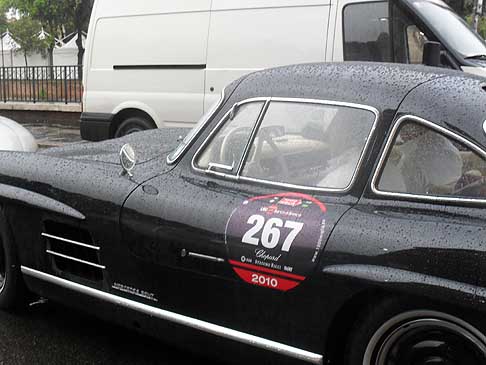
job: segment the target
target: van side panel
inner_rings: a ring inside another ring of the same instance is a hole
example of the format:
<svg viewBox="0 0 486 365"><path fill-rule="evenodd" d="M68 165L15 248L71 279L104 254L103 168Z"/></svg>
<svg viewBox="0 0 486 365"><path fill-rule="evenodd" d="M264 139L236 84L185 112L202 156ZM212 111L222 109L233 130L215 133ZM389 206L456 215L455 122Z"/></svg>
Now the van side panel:
<svg viewBox="0 0 486 365"><path fill-rule="evenodd" d="M85 111L92 113L114 113L127 108L141 109L152 117L158 126L184 126L197 120L203 112L204 89L207 43L210 14L210 0L164 1L153 0L140 2L134 2L130 0L99 0L96 14L97 20L93 26L94 36L91 46L86 86Z"/></svg>
<svg viewBox="0 0 486 365"><path fill-rule="evenodd" d="M208 50L205 108L209 107L217 98L219 93L224 86L239 77L255 70L283 65L307 62L325 62L327 34L329 17L330 1L307 0L293 1L287 0L283 1L255 0L248 1L238 0L213 0L209 37Z"/></svg>
<svg viewBox="0 0 486 365"><path fill-rule="evenodd" d="M97 12L98 18L106 16L114 17L119 16L131 16L151 14L188 12L209 11L211 6L211 0L144 0L140 1L126 0L97 0L98 4Z"/></svg>

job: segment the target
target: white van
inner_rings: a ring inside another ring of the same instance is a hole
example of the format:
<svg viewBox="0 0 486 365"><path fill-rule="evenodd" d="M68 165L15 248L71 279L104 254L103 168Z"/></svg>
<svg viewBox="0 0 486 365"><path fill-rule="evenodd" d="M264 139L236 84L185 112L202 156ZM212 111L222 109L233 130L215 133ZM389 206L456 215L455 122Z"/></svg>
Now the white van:
<svg viewBox="0 0 486 365"><path fill-rule="evenodd" d="M387 1L341 0L96 0L88 34L84 79L84 112L81 118L81 131L83 139L100 140L115 137L150 128L171 126L190 127L217 99L224 86L241 76L255 70L287 64L330 61L376 61L410 63L422 63L424 41L436 41L442 44L441 64L445 67L486 75L486 44L441 0L391 0Z"/></svg>

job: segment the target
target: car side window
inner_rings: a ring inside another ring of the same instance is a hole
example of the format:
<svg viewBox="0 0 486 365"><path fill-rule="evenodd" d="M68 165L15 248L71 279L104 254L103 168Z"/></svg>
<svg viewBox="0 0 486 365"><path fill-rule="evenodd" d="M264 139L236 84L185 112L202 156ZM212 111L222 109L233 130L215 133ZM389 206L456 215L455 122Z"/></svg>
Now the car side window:
<svg viewBox="0 0 486 365"><path fill-rule="evenodd" d="M219 130L211 139L209 144L197 158L196 163L197 168L206 170L210 169L215 172L235 173L243 156L245 149L249 142L253 130L263 108L265 102L252 102L236 106L228 113L223 121Z"/></svg>
<svg viewBox="0 0 486 365"><path fill-rule="evenodd" d="M354 177L377 117L374 111L369 110L328 104L272 101L268 107L251 147L241 177L262 181L323 189L345 190L350 186Z"/></svg>
<svg viewBox="0 0 486 365"><path fill-rule="evenodd" d="M410 121L401 125L390 150L378 184L378 190L385 192L430 196L439 196L463 198L486 198L486 160L466 145L462 143L420 123Z"/></svg>

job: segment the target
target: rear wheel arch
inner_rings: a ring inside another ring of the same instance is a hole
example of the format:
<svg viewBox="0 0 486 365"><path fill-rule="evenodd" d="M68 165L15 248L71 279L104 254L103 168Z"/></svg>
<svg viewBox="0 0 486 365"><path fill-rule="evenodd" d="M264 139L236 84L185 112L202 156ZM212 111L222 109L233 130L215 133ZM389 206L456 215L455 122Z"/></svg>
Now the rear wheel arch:
<svg viewBox="0 0 486 365"><path fill-rule="evenodd" d="M378 289L370 289L358 293L345 302L343 306L337 311L328 329L324 351L331 364L338 364L342 363L346 345L349 333L362 313L371 307L383 300L394 295L394 294Z"/></svg>
<svg viewBox="0 0 486 365"><path fill-rule="evenodd" d="M336 313L328 329L324 347L324 352L330 364L348 364L350 359L348 356L352 349L356 347L356 339L366 339L368 334L371 340L381 327L398 317L416 313L430 314L432 318L442 319L446 322L462 324L470 329L472 333L476 332L482 339L486 339L486 319L482 319L482 315L479 309L472 309L438 300L409 294L381 289L370 289L357 294L344 303ZM355 356L351 363L359 362ZM369 328L369 334L362 330Z"/></svg>
<svg viewBox="0 0 486 365"><path fill-rule="evenodd" d="M389 291L382 289L371 289L359 293L349 299L336 313L328 329L324 351L331 364L340 364L344 361L350 341L362 324L366 322L368 317L389 310L385 315L390 315L390 319L395 315L403 313L416 311L433 312L444 315L444 317L456 318L459 322L463 322L476 329L486 338L486 319L481 319L482 315L478 309L472 309L438 300L428 298L399 292ZM375 323L380 326L386 323ZM374 321L368 321L368 325Z"/></svg>

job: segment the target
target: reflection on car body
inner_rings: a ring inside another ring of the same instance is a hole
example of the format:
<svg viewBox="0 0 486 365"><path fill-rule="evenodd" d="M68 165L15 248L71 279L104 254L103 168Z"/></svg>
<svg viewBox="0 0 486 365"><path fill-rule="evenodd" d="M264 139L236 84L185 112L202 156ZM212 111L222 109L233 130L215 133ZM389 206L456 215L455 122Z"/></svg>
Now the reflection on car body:
<svg viewBox="0 0 486 365"><path fill-rule="evenodd" d="M0 306L7 309L21 302L24 287L37 294L88 310L101 316L195 349L218 347L219 357L232 361L252 359L260 364L272 359L280 362L354 365L438 363L451 364L484 364L486 360L485 281L486 254L482 239L486 225L486 134L483 130L486 100L483 79L443 69L381 64L306 64L255 72L229 85L215 108L179 143L183 130L169 129L137 133L117 140L52 149L33 156L20 153L3 153L0 165L0 283ZM118 160L122 146L130 166L130 175L124 174Z"/></svg>

